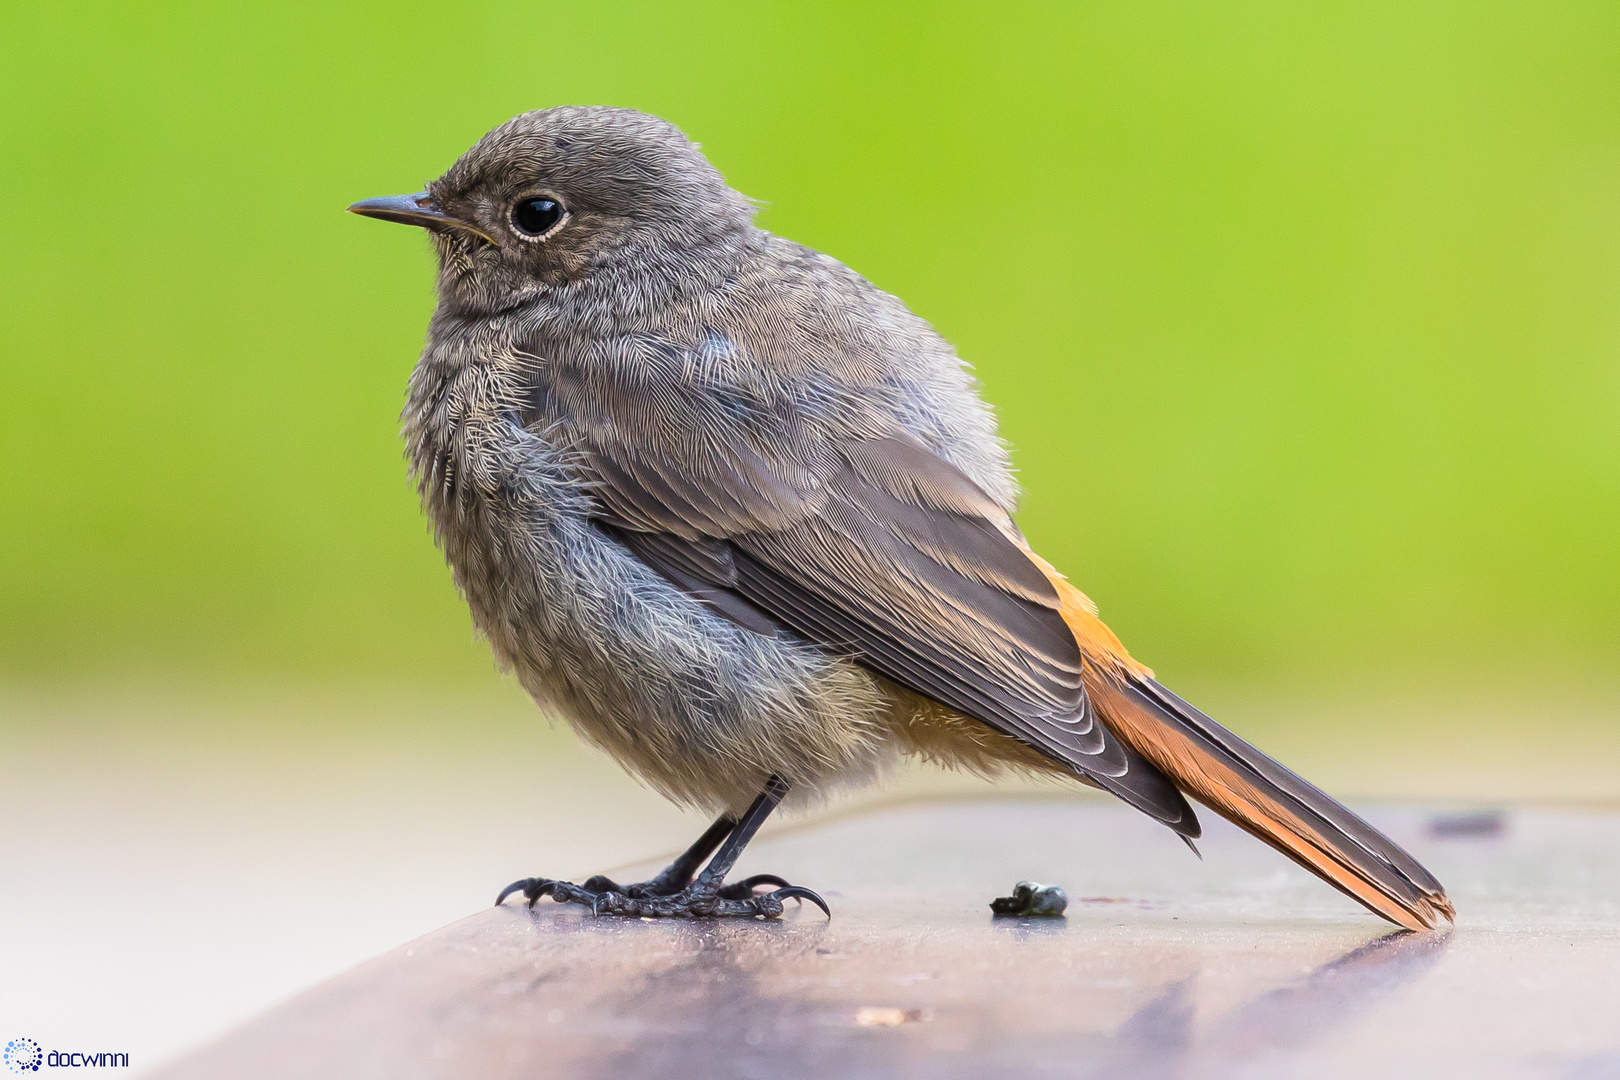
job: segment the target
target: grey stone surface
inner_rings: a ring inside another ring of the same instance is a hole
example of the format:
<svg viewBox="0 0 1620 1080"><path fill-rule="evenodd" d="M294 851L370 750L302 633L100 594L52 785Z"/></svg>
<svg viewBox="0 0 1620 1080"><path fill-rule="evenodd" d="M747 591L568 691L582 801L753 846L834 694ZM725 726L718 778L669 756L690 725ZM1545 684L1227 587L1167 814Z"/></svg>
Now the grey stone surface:
<svg viewBox="0 0 1620 1080"><path fill-rule="evenodd" d="M1456 930L1420 935L1396 932L1246 836L1212 821L1199 862L1169 833L1122 808L1056 798L918 804L877 810L763 838L746 854L739 872L775 872L822 890L835 909L831 922L807 906L777 923L625 922L551 904L486 910L383 956L292 1000L158 1074L164 1078L567 1077L1318 1077L1620 1077L1620 814L1533 808L1471 816L1417 809L1370 809L1369 816L1422 858L1446 882L1460 910ZM1072 900L1064 919L994 919L987 903L1023 878L1063 885Z"/></svg>

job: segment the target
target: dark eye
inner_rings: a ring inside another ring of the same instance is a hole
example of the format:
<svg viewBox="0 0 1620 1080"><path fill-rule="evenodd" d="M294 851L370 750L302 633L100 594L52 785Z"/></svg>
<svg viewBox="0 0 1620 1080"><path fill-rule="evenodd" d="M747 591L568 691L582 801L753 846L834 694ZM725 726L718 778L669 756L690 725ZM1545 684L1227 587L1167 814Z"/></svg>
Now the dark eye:
<svg viewBox="0 0 1620 1080"><path fill-rule="evenodd" d="M512 221L517 230L529 236L540 236L554 228L564 215L564 209L558 201L545 197L534 197L517 202L512 211Z"/></svg>

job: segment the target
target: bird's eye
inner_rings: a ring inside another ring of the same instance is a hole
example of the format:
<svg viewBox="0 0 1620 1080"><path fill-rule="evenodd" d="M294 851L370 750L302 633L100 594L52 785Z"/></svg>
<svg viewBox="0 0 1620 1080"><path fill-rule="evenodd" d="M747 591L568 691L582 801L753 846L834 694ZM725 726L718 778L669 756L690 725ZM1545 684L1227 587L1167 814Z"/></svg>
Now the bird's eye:
<svg viewBox="0 0 1620 1080"><path fill-rule="evenodd" d="M512 220L516 229L527 236L536 237L543 235L555 227L564 215L564 209L560 203L554 199L541 196L521 200L512 208Z"/></svg>

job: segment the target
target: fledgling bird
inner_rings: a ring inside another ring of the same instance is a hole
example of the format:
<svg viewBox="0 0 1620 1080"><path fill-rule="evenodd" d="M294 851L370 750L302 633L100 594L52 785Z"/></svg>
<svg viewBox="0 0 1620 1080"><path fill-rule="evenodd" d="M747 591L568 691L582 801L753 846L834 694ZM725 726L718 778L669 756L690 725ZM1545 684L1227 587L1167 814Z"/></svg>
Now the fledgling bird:
<svg viewBox="0 0 1620 1080"><path fill-rule="evenodd" d="M439 255L438 301L403 413L410 466L456 582L495 655L537 701L672 800L720 814L694 846L651 882L520 880L500 893L584 904L600 914L777 917L790 897L826 906L816 893L769 874L725 882L740 851L783 797L873 777L885 763L907 754L992 776L1007 769L1060 774L1112 793L1190 841L1201 835L1189 794L1391 921L1418 930L1454 914L1441 884L1396 843L1157 683L1098 618L1092 603L1029 547L1010 516L1017 496L1006 450L965 366L929 324L838 261L756 227L753 208L674 125L626 108L560 107L526 113L491 131L422 194L359 201L352 212L425 227Z"/></svg>

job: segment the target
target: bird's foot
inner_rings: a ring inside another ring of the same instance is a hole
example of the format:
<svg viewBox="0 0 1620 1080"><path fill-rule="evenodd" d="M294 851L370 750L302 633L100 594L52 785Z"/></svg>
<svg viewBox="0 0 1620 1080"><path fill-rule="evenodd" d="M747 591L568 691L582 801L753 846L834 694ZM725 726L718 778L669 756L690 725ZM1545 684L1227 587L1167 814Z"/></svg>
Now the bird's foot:
<svg viewBox="0 0 1620 1080"><path fill-rule="evenodd" d="M680 892L685 883L667 879L664 875L645 881L622 886L603 875L594 875L578 887L592 893L617 893L626 897L637 899L672 896ZM769 885L780 888L791 888L790 883L782 878L772 874L759 874L740 881L723 885L717 893L722 899L741 900L753 896L755 888L761 885Z"/></svg>
<svg viewBox="0 0 1620 1080"><path fill-rule="evenodd" d="M497 906L514 893L522 893L531 909L541 897L549 895L557 903L572 903L591 908L593 914L649 917L721 918L732 917L777 919L782 915L784 901L790 899L809 900L830 917L830 910L824 900L812 890L790 884L776 875L761 874L715 888L700 881L672 891L655 891L662 887L658 880L622 886L599 874L581 885L544 878L525 878L505 888L497 899ZM755 893L755 888L762 885L776 886L771 892Z"/></svg>

